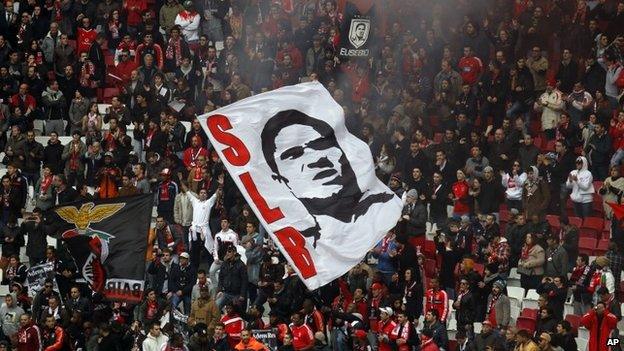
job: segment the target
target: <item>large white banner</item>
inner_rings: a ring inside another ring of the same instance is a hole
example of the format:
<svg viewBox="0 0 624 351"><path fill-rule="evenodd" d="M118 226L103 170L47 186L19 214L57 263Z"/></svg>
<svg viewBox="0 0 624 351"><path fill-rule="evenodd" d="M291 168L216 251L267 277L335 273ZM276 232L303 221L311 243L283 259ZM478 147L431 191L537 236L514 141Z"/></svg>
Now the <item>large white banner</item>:
<svg viewBox="0 0 624 351"><path fill-rule="evenodd" d="M402 206L401 200L375 176L373 160L368 145L348 132L345 126L343 110L320 83L312 82L282 88L248 98L199 117L202 125L224 164L255 213L285 256L309 289L315 289L342 275L361 260L365 255L398 221Z"/></svg>

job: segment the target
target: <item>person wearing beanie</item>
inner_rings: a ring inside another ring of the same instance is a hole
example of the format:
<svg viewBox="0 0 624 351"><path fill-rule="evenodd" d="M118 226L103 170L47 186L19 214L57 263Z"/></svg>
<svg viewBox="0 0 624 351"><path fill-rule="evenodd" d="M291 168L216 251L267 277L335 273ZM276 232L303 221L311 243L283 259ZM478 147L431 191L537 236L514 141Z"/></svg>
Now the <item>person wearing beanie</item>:
<svg viewBox="0 0 624 351"><path fill-rule="evenodd" d="M605 287L609 292L611 294L615 293L615 279L611 271L609 266L610 262L608 258L604 256L600 256L594 261L596 268L592 277L589 284L588 290L593 294L592 298L592 302L595 304L599 299L598 291L600 287Z"/></svg>
<svg viewBox="0 0 624 351"><path fill-rule="evenodd" d="M506 283L502 280L496 280L493 284L491 293L488 297L487 304L486 317L493 327L504 329L510 324L510 300L504 293L506 289Z"/></svg>
<svg viewBox="0 0 624 351"><path fill-rule="evenodd" d="M487 305L488 298L491 293L493 286L494 282L501 279L498 272L498 265L495 263L490 263L485 266L483 279L478 282L474 291L475 297L475 321L482 320L486 317Z"/></svg>

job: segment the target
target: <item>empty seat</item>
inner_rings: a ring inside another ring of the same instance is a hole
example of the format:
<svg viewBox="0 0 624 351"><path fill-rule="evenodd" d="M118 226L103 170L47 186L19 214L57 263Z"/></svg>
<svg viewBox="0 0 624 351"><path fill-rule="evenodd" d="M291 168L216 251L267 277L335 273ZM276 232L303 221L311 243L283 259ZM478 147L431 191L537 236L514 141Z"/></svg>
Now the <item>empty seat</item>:
<svg viewBox="0 0 624 351"><path fill-rule="evenodd" d="M532 334L534 333L536 326L536 319L531 318L527 317L519 316L516 322L516 327L519 329L524 329L528 331Z"/></svg>
<svg viewBox="0 0 624 351"><path fill-rule="evenodd" d="M592 255L597 245L597 239L595 238L581 237L579 239L579 253L583 253L588 255Z"/></svg>
<svg viewBox="0 0 624 351"><path fill-rule="evenodd" d="M507 287L507 293L510 298L514 298L518 300L518 301L522 301L524 299L525 293L525 289L521 287Z"/></svg>
<svg viewBox="0 0 624 351"><path fill-rule="evenodd" d="M610 242L611 241L607 240L602 239L598 241L596 249L594 251L594 255L599 256L601 256L605 254L608 249Z"/></svg>
<svg viewBox="0 0 624 351"><path fill-rule="evenodd" d="M593 233L593 235L589 235L590 237L599 238L604 228L604 221L602 218L594 217L588 217L584 219L584 220L580 228L582 237L583 232L588 233Z"/></svg>
<svg viewBox="0 0 624 351"><path fill-rule="evenodd" d="M532 318L536 320L537 320L538 316L538 311L537 309L527 308L523 308L521 312L520 316L525 317Z"/></svg>
<svg viewBox="0 0 624 351"><path fill-rule="evenodd" d="M565 316L564 320L568 321L571 324L573 333L575 336L578 335L578 332L580 325L581 316L568 314L568 315Z"/></svg>
<svg viewBox="0 0 624 351"><path fill-rule="evenodd" d="M586 351L587 349L588 343L588 339L578 337L576 338L575 338L577 345L577 350L580 351Z"/></svg>
<svg viewBox="0 0 624 351"><path fill-rule="evenodd" d="M547 214L546 219L550 226L555 227L560 227L560 220L559 216L555 215L548 215Z"/></svg>

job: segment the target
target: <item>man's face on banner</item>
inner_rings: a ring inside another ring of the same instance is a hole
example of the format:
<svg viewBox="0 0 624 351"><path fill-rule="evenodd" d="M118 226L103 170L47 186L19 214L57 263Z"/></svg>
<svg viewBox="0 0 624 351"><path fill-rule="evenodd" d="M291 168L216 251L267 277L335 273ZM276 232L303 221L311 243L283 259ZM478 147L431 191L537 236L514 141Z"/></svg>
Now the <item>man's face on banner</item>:
<svg viewBox="0 0 624 351"><path fill-rule="evenodd" d="M303 198L326 198L337 193L343 188L342 179L342 168L339 160L344 155L333 137L324 137L311 126L303 125L291 125L282 129L275 138L276 151L274 156L280 175L288 180L288 185L296 197ZM304 189L311 189L304 194Z"/></svg>

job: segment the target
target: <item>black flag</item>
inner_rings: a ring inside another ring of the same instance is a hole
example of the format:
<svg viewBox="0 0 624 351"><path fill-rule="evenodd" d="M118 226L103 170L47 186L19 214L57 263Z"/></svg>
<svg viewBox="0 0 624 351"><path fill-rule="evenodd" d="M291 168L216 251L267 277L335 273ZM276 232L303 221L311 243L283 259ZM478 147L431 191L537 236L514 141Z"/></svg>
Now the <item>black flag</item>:
<svg viewBox="0 0 624 351"><path fill-rule="evenodd" d="M338 54L342 57L368 57L370 53L370 46L373 36L372 15L374 11L372 7L365 13L360 12L356 5L350 1L347 1L344 12L344 17L341 28L341 40Z"/></svg>
<svg viewBox="0 0 624 351"><path fill-rule="evenodd" d="M145 256L147 245L147 238L151 217L154 196L148 194L136 196L92 201L81 201L59 206L49 210L47 218L58 224L57 234L63 240L79 271L95 292L102 293L107 299L137 302L141 300L144 288Z"/></svg>

